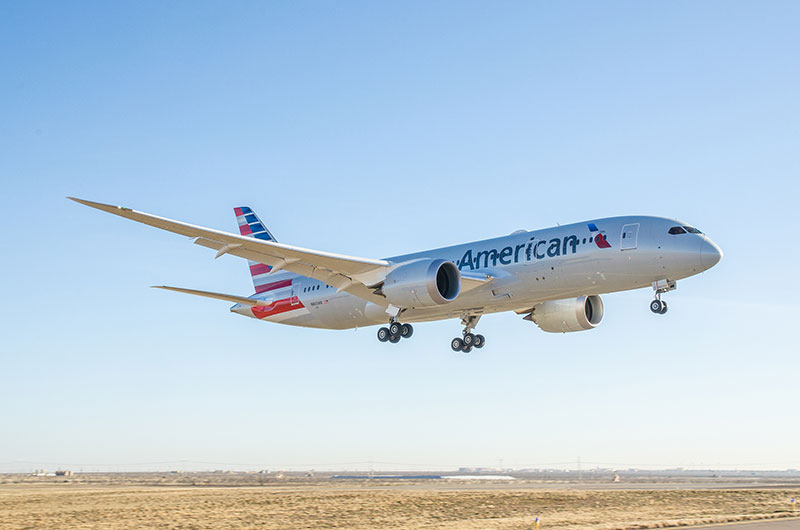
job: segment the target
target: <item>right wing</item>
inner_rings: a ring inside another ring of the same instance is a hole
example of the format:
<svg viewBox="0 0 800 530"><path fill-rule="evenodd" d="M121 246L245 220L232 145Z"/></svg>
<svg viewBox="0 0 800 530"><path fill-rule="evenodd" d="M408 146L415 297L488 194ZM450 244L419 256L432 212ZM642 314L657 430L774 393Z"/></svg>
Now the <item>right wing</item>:
<svg viewBox="0 0 800 530"><path fill-rule="evenodd" d="M373 292L376 287L396 265L385 260L355 257L308 249L291 245L257 239L180 222L126 208L69 197L73 201L129 219L195 239L196 244L217 250L217 257L227 253L271 266L273 271L284 269L308 277L314 278L334 287L339 291L345 291L386 308L389 304L385 297Z"/></svg>

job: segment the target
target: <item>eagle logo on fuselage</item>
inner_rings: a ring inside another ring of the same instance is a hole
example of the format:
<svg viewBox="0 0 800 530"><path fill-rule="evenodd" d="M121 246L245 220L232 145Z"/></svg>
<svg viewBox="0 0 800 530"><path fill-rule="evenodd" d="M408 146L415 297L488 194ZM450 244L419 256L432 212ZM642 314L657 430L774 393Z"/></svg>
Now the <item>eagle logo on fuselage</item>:
<svg viewBox="0 0 800 530"><path fill-rule="evenodd" d="M593 223L588 223L589 231L597 234L593 236L594 241L598 248L611 248L611 244L607 241L607 237L604 231L600 231L597 226Z"/></svg>

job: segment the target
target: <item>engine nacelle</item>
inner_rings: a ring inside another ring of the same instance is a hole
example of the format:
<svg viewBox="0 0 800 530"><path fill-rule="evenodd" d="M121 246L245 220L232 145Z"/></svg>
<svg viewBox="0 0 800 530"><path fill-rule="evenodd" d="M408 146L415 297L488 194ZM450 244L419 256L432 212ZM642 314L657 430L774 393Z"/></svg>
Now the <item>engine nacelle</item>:
<svg viewBox="0 0 800 530"><path fill-rule="evenodd" d="M559 333L580 331L594 328L601 323L604 313L604 306L601 298L596 295L544 302L535 306L528 319L532 320L545 332Z"/></svg>
<svg viewBox="0 0 800 530"><path fill-rule="evenodd" d="M381 291L392 305L402 308L422 307L440 305L453 301L459 295L461 284L461 278L459 270L452 262L441 259L420 259L399 266L386 276Z"/></svg>

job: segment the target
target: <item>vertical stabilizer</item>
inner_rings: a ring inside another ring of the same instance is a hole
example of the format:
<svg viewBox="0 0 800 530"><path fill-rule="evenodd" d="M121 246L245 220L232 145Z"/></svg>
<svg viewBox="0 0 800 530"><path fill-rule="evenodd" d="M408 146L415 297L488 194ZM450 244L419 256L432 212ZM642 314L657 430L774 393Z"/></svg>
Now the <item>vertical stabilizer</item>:
<svg viewBox="0 0 800 530"><path fill-rule="evenodd" d="M274 237L251 208L242 206L234 208L234 210L241 235L269 241L277 241ZM256 294L276 288L276 285L283 282L274 282L275 278L270 278L269 273L272 267L248 259L248 263Z"/></svg>

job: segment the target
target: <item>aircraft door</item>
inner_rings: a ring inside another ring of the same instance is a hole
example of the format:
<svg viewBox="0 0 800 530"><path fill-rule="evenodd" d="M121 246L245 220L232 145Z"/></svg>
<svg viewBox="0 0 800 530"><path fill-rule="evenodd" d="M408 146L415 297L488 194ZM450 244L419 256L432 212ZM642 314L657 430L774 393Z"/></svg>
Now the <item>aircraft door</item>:
<svg viewBox="0 0 800 530"><path fill-rule="evenodd" d="M640 224L636 223L634 224L628 224L623 226L621 234L620 245L620 250L629 250L637 248L638 233Z"/></svg>
<svg viewBox="0 0 800 530"><path fill-rule="evenodd" d="M300 287L296 285L293 284L292 287L290 298L290 304L293 306L298 305L300 302L299 295Z"/></svg>

